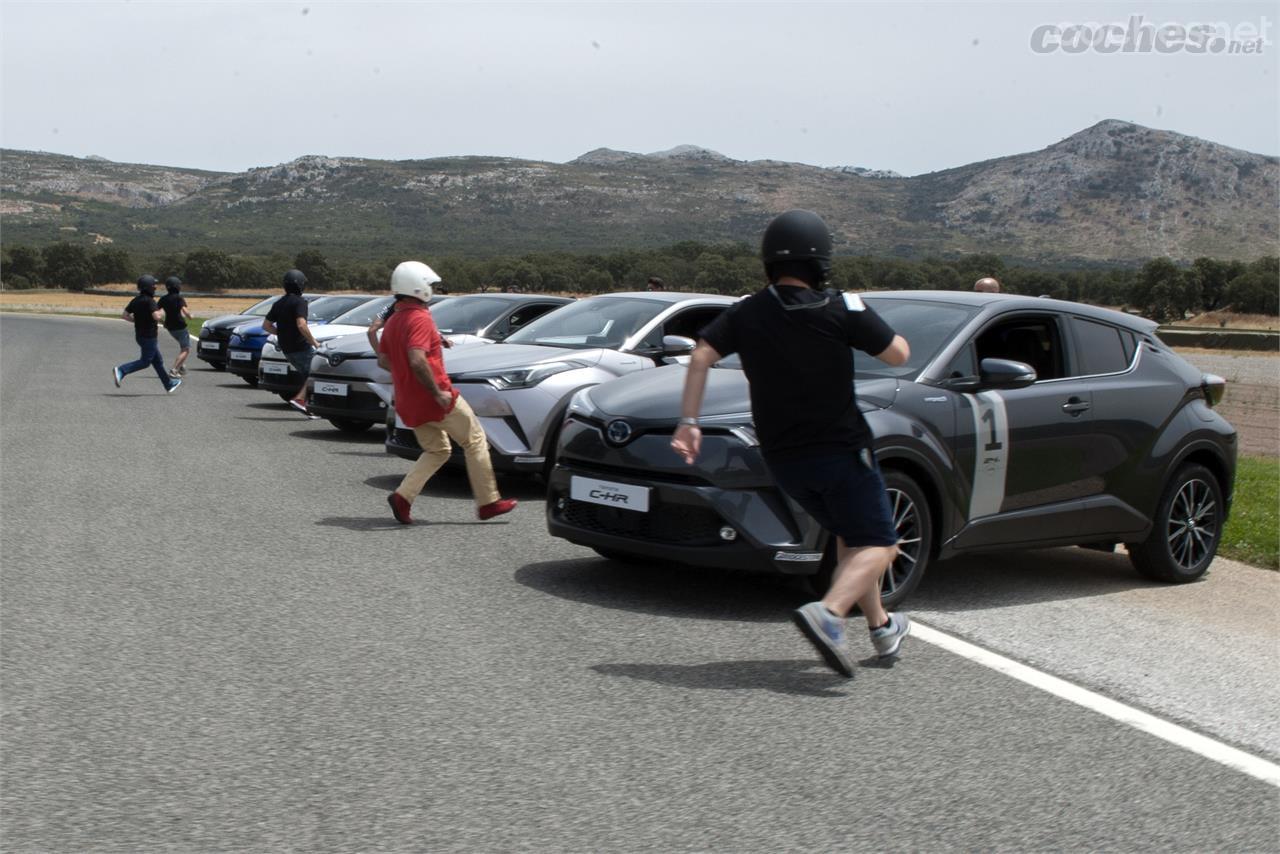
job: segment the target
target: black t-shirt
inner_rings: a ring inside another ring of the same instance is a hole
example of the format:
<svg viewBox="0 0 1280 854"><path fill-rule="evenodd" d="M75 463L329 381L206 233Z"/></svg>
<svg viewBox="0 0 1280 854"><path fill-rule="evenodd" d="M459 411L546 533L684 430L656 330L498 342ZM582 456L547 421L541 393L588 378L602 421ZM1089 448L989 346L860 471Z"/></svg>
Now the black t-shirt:
<svg viewBox="0 0 1280 854"><path fill-rule="evenodd" d="M169 330L177 330L186 328L186 321L182 315L182 309L187 305L185 299L179 294L167 293L158 300L158 306L165 311L164 327Z"/></svg>
<svg viewBox="0 0 1280 854"><path fill-rule="evenodd" d="M876 312L855 295L790 286L770 286L736 304L701 331L701 337L723 356L739 353L750 388L752 412L762 450L768 458L805 456L866 447L871 434L855 400L852 346L874 355L882 352L892 343L895 333Z"/></svg>
<svg viewBox="0 0 1280 854"><path fill-rule="evenodd" d="M297 318L308 318L308 302L299 294L286 294L272 305L266 317L277 327L278 348L284 353L292 353L308 348L310 344L297 327Z"/></svg>
<svg viewBox="0 0 1280 854"><path fill-rule="evenodd" d="M140 293L131 300L125 310L132 314L136 336L144 338L156 338L158 334L157 323L152 314L157 310L157 305L153 298L146 294Z"/></svg>

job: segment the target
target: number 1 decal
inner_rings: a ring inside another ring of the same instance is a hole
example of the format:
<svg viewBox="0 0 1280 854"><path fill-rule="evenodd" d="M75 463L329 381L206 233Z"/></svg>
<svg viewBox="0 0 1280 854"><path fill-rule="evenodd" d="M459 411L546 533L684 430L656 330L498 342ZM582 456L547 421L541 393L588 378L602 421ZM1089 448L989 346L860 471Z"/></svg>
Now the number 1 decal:
<svg viewBox="0 0 1280 854"><path fill-rule="evenodd" d="M998 392L990 391L967 396L973 405L974 421L975 463L968 517L970 521L999 512L1004 499L1008 454L1008 421L1004 401Z"/></svg>

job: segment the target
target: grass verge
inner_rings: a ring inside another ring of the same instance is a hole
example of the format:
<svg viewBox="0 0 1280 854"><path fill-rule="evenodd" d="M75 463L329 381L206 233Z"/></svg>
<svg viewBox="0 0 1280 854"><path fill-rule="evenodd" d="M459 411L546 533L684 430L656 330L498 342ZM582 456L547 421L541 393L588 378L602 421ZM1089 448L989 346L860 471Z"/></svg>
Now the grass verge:
<svg viewBox="0 0 1280 854"><path fill-rule="evenodd" d="M1226 557L1271 570L1280 570L1280 458L1242 456L1238 459L1231 515L1225 527L1218 553Z"/></svg>

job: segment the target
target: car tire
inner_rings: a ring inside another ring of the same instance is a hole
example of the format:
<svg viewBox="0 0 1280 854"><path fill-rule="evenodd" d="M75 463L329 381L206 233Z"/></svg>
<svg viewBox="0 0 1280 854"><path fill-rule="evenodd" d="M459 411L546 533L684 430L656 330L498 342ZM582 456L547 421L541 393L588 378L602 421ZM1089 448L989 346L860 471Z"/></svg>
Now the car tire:
<svg viewBox="0 0 1280 854"><path fill-rule="evenodd" d="M329 418L329 423L341 432L349 434L359 434L368 430L374 423L373 421L341 418Z"/></svg>
<svg viewBox="0 0 1280 854"><path fill-rule="evenodd" d="M1144 542L1127 544L1131 563L1145 577L1171 583L1189 583L1204 575L1216 554L1225 521L1225 506L1217 477L1205 466L1193 463L1182 466L1169 481L1157 507L1150 534Z"/></svg>
<svg viewBox="0 0 1280 854"><path fill-rule="evenodd" d="M913 477L897 469L885 468L882 473L889 499L890 508L899 539L899 555L882 580L881 601L886 610L892 610L900 606L918 586L930 564L933 545L932 512L927 497ZM836 560L836 540L832 537L818 573L809 578L810 591L817 596L824 596L830 587Z"/></svg>
<svg viewBox="0 0 1280 854"><path fill-rule="evenodd" d="M247 376L241 375L241 378L249 385L254 388L257 388L259 384L258 378L253 376Z"/></svg>
<svg viewBox="0 0 1280 854"><path fill-rule="evenodd" d="M211 366L215 371L223 372L227 370L227 366L226 363L220 362L213 362L211 361L206 363Z"/></svg>

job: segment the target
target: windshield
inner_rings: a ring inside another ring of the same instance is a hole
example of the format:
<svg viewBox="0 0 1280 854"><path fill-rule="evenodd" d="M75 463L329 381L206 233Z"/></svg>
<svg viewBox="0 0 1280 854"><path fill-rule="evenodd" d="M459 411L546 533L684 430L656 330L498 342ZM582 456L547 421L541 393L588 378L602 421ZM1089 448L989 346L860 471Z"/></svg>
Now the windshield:
<svg viewBox="0 0 1280 854"><path fill-rule="evenodd" d="M360 306L371 299L367 296L331 296L317 299L311 303L309 309L308 320L315 322L329 322L338 316Z"/></svg>
<svg viewBox="0 0 1280 854"><path fill-rule="evenodd" d="M893 377L912 380L923 368L976 312L977 308L931 300L889 299L863 294L865 300L893 330L907 341L910 349L910 357L906 364L895 368L861 351L854 350L855 377L862 378Z"/></svg>
<svg viewBox="0 0 1280 854"><path fill-rule="evenodd" d="M606 348L616 349L622 346L623 342L672 304L668 302L637 297L595 297L579 301L551 312L537 319L506 339L508 344L532 344L577 349Z"/></svg>
<svg viewBox="0 0 1280 854"><path fill-rule="evenodd" d="M457 297L431 307L431 315L441 333L450 334L476 333L490 324L499 317L513 304L509 301L504 299Z"/></svg>
<svg viewBox="0 0 1280 854"><path fill-rule="evenodd" d="M956 304L920 300L880 298L863 294L865 300L893 330L908 342L911 354L907 363L898 367L891 366L862 351L854 350L855 377L865 379L891 377L912 380L955 334L964 323L976 313L976 309ZM735 353L717 362L714 367L742 370L741 357Z"/></svg>
<svg viewBox="0 0 1280 854"><path fill-rule="evenodd" d="M394 302L394 298L388 296L370 300L334 318L333 323L361 326L369 326L375 317Z"/></svg>

